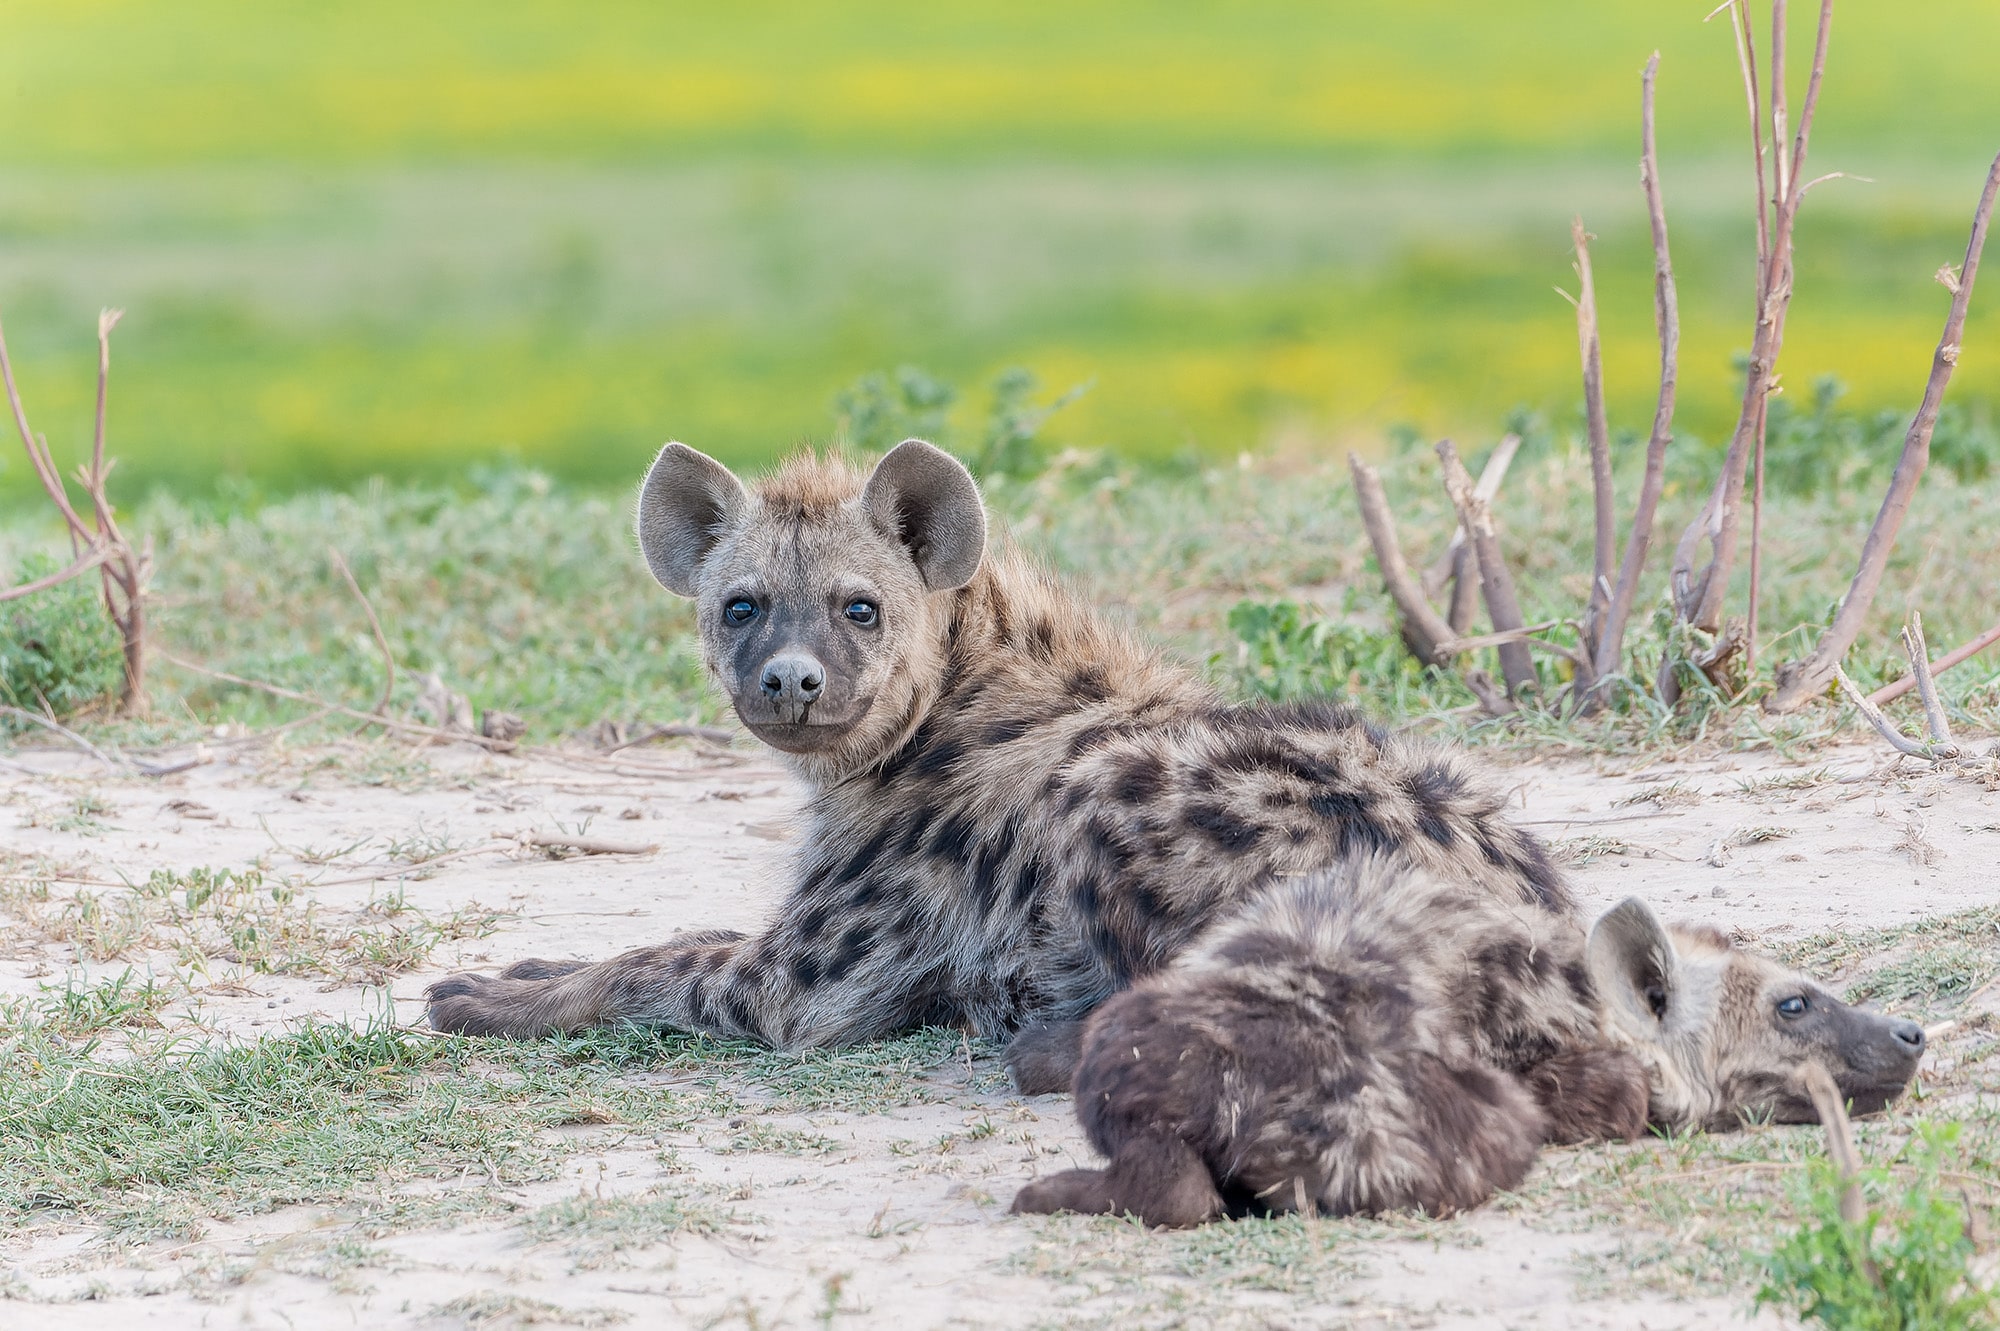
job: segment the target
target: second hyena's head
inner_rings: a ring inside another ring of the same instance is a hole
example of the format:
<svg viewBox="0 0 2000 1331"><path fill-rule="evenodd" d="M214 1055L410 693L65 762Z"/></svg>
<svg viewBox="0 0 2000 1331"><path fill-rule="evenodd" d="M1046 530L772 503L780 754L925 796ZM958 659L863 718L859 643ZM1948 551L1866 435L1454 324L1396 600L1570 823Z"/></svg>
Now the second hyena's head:
<svg viewBox="0 0 2000 1331"><path fill-rule="evenodd" d="M637 513L638 540L651 572L667 589L695 600L704 662L752 734L825 774L880 754L894 743L944 669L941 644L952 592L975 577L985 552L986 519L977 487L963 465L928 443L910 440L890 451L866 477L841 462L800 456L748 488L722 464L678 442L665 446L642 484Z"/></svg>
<svg viewBox="0 0 2000 1331"><path fill-rule="evenodd" d="M1821 1065L1857 1114L1880 1110L1902 1094L1915 1072L1926 1042L1921 1025L1848 1005L1806 976L1731 945L1723 934L1710 928L1664 927L1644 903L1631 897L1600 919L1589 936L1588 965L1608 1031L1638 1054L1651 1074L1651 1118L1659 1126L1728 1129L1748 1121L1815 1122L1818 1116L1802 1079L1809 1065Z"/></svg>

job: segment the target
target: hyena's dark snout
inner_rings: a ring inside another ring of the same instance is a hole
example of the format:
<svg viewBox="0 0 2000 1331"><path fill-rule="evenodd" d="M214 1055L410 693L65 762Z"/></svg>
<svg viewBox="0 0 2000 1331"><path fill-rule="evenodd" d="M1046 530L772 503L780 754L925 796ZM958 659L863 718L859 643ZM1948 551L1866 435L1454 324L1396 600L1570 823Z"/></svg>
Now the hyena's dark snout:
<svg viewBox="0 0 2000 1331"><path fill-rule="evenodd" d="M805 709L821 697L826 686L826 669L813 655L802 652L786 652L773 657L764 664L760 677L760 696L782 722L795 722L802 719Z"/></svg>

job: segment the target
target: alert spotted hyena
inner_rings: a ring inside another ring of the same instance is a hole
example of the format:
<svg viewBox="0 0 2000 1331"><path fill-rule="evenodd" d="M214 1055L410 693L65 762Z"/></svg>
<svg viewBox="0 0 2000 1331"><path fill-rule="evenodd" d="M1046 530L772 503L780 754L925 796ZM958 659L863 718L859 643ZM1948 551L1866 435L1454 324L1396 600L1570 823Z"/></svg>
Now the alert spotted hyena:
<svg viewBox="0 0 2000 1331"><path fill-rule="evenodd" d="M1021 557L988 547L982 498L967 470L934 446L910 440L864 475L839 462L798 457L748 488L720 463L677 443L663 449L640 489L637 538L651 571L669 591L694 599L705 664L751 732L781 753L809 790L791 889L761 934L689 933L591 965L526 960L497 975L454 974L429 989L430 1021L443 1031L528 1036L620 1022L655 1024L796 1048L866 1041L929 1022L1016 1041L1009 1062L1023 1090L1067 1088L1082 1020L1107 998L1160 969L1257 888L1371 851L1386 852L1517 911L1566 913L1570 897L1538 841L1503 817L1501 800L1450 756L1398 741L1336 704L1232 705L1195 674L1119 632ZM1513 943L1473 944L1462 959L1469 993L1501 992L1513 983ZM1490 1036L1510 1066L1528 1067L1553 1049L1536 1026L1496 1020Z"/></svg>
<svg viewBox="0 0 2000 1331"><path fill-rule="evenodd" d="M1879 1110L1903 1091L1925 1046L1922 1027L1848 1007L1802 976L1736 948L1712 928L1665 928L1636 897L1607 912L1587 934L1566 908L1508 902L1453 878L1377 856L1358 858L1301 879L1273 882L1202 936L1169 967L1108 1000L1087 1023L1074 1084L1077 1114L1108 1167L1064 1172L1029 1184L1014 1202L1016 1212L1132 1213L1153 1224L1185 1225L1244 1211L1374 1212L1410 1208L1441 1214L1468 1208L1521 1181L1542 1144L1631 1137L1650 1127L1725 1129L1751 1119L1812 1122L1817 1115L1799 1077L1810 1062L1825 1068L1857 1111Z"/></svg>

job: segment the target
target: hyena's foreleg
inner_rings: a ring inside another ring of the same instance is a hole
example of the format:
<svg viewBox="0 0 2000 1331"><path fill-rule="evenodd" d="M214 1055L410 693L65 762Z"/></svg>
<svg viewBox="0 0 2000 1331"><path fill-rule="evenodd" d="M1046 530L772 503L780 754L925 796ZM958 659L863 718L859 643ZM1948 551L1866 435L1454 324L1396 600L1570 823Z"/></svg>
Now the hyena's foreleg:
<svg viewBox="0 0 2000 1331"><path fill-rule="evenodd" d="M720 931L691 935L565 972L547 963L522 963L497 977L467 973L450 976L427 989L429 1021L434 1028L454 1033L527 1038L626 1022L763 1042L778 1047L814 1047L880 1038L915 1023L920 995L935 990L909 950L886 940L839 938L831 951L782 926L756 938Z"/></svg>

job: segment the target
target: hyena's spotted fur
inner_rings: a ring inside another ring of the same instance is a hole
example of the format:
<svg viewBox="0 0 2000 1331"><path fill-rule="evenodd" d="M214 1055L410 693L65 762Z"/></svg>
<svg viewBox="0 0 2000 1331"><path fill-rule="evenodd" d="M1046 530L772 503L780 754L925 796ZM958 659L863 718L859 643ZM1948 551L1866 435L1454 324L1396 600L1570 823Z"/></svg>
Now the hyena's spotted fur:
<svg viewBox="0 0 2000 1331"><path fill-rule="evenodd" d="M524 1036L628 1020L800 1047L869 1040L922 1023L956 1023L995 1038L1039 1026L1014 1064L1030 1090L1067 1085L1078 1022L1111 995L1161 968L1257 886L1320 869L1354 853L1390 850L1513 911L1566 913L1569 896L1537 840L1504 819L1501 800L1451 757L1394 740L1341 705L1231 705L1196 675L1119 633L1044 574L1008 551L984 552L984 516L971 478L943 453L914 441L895 449L867 478L837 462L795 460L748 492L720 465L676 445L661 455L641 497L641 543L661 581L696 600L706 661L751 729L783 749L810 791L792 890L762 934L693 933L584 967L527 961L498 977L456 975L431 988L431 1019L439 1029ZM1486 1036L1509 1066L1531 1067L1558 1045L1514 1000L1523 955L1512 939L1470 940L1457 982L1466 1000L1492 1013ZM864 628L842 613L863 598L880 613ZM739 630L725 616L748 603L756 612Z"/></svg>
<svg viewBox="0 0 2000 1331"><path fill-rule="evenodd" d="M1016 1211L1131 1212L1154 1224L1188 1225L1233 1211L1308 1208L1333 1215L1413 1208L1440 1214L1468 1208L1521 1181L1541 1144L1634 1136L1647 1126L1727 1128L1751 1116L1810 1122L1814 1111L1797 1078L1808 1062L1825 1066L1857 1110L1879 1109L1904 1089L1924 1045L1922 1028L1853 1009L1775 963L1734 949L1712 929L1664 929L1636 898L1609 912L1587 936L1568 910L1515 903L1388 857L1363 857L1300 880L1271 884L1206 933L1173 966L1106 1002L1086 1027L1074 1084L1078 1117L1109 1167L1068 1171L1033 1183L1016 1198Z"/></svg>

